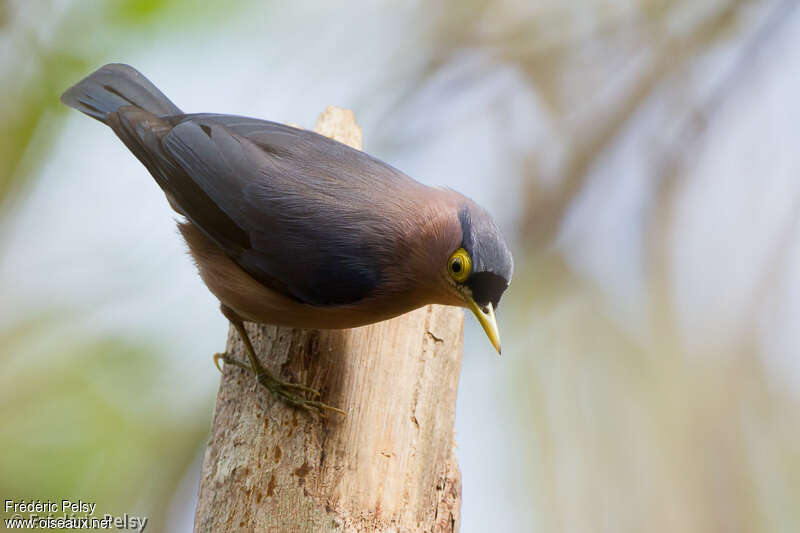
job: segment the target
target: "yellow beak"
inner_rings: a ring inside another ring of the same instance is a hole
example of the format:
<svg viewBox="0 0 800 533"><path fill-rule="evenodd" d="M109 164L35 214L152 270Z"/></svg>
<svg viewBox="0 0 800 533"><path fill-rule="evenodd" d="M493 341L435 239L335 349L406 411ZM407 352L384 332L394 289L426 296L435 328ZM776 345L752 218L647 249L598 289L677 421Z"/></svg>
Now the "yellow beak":
<svg viewBox="0 0 800 533"><path fill-rule="evenodd" d="M490 340L500 356L501 348L498 328L493 307L490 302L485 308L481 308L470 296L466 296L466 300L469 307L473 312Z"/></svg>

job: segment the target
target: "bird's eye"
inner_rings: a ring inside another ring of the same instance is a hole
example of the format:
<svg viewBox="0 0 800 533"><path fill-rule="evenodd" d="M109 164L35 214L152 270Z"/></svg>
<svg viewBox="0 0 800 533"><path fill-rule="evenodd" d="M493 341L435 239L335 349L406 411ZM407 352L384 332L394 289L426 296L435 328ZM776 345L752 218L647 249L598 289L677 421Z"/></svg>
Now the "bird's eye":
<svg viewBox="0 0 800 533"><path fill-rule="evenodd" d="M469 277L471 269L471 258L464 248L458 248L451 256L448 262L448 270L451 277L458 282L464 282Z"/></svg>

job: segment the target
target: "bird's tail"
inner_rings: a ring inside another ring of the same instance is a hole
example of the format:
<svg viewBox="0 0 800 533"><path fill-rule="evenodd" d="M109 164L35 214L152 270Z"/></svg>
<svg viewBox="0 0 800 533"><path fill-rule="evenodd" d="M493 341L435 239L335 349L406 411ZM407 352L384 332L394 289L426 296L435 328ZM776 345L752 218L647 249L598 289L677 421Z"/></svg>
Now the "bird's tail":
<svg viewBox="0 0 800 533"><path fill-rule="evenodd" d="M139 72L126 64L107 64L91 74L67 90L61 97L61 102L107 124L109 115L124 106L133 106L158 116L181 114L181 110L170 101L161 91Z"/></svg>

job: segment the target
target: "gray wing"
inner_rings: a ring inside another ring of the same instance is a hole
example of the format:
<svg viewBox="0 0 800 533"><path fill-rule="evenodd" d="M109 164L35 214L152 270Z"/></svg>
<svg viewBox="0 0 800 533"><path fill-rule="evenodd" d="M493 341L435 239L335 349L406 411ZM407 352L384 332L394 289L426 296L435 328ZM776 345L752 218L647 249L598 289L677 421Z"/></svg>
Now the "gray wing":
<svg viewBox="0 0 800 533"><path fill-rule="evenodd" d="M350 303L368 296L380 281L384 266L397 260L392 220L405 193L421 185L389 166L364 154L317 134L264 121L222 115L190 115L179 117L163 117L175 126L160 139L160 150L150 142L147 152L156 152L157 181L179 206L184 214L253 277L268 286L279 287L296 299L314 305L333 305Z"/></svg>

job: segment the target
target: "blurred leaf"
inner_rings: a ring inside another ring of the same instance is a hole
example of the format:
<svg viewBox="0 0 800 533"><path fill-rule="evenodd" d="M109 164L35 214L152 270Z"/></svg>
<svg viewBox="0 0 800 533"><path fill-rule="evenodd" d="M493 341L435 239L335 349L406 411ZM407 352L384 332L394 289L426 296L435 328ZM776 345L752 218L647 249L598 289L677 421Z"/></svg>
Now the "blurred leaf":
<svg viewBox="0 0 800 533"><path fill-rule="evenodd" d="M19 79L7 77L2 80L4 94L14 96L13 103L6 100L6 107L0 113L5 119L0 125L0 206L17 190L24 181L36 171L37 163L49 147L58 132L56 128L39 132L36 145L31 144L37 134L37 129L46 113L55 109L60 104L59 98L65 87L86 70L86 63L80 59L72 56L56 53L35 58L32 67L35 71L21 84ZM27 168L20 168L25 159L28 163Z"/></svg>
<svg viewBox="0 0 800 533"><path fill-rule="evenodd" d="M165 24L181 24L172 28L176 29L186 29L187 24L198 23L211 20L219 20L220 17L238 12L248 3L239 1L239 5L223 2L196 2L192 0L113 0L107 3L107 18L111 23L122 26L134 26L140 29L144 26L161 26Z"/></svg>
<svg viewBox="0 0 800 533"><path fill-rule="evenodd" d="M156 15L168 5L175 3L169 0L119 0L121 1L111 3L114 7L112 8L115 16L128 22L142 22Z"/></svg>
<svg viewBox="0 0 800 533"><path fill-rule="evenodd" d="M90 46L94 42L119 42L125 28L133 28L140 38L143 31L154 32L156 28L172 32L178 22L184 30L191 24L218 22L221 15L233 15L238 9L224 3L196 3L189 0L117 0L99 3L88 0L78 0L71 3L59 19L47 21L53 26L52 34L43 38L35 23L48 12L46 4L23 4L28 15L9 21L8 34L3 36L9 47L8 59L0 76L0 89L5 97L0 104L0 219L8 210L6 204L36 172L58 131L59 122L49 122L41 129L43 118L48 115L64 116L66 111L58 100L63 91L98 65L101 57L109 52ZM87 56L79 55L75 50L92 50ZM7 7L0 14L8 15Z"/></svg>
<svg viewBox="0 0 800 533"><path fill-rule="evenodd" d="M150 347L134 345L121 339L107 338L92 341L78 339L56 345L57 353L26 353L26 364L5 365L0 392L0 416L4 421L0 434L0 491L8 498L58 499L71 495L97 503L99 513L128 513L151 517L149 529L161 530L166 522L166 505L178 484L194 461L205 440L212 400L197 405L195 413L178 413L156 400L171 397L170 391L159 389L158 374L164 371L163 357ZM0 339L3 350L23 350L40 336L45 336L57 326L52 317L20 324Z"/></svg>

